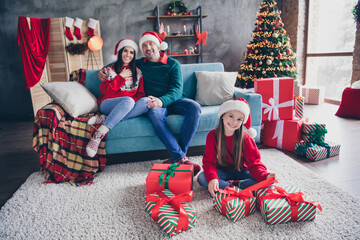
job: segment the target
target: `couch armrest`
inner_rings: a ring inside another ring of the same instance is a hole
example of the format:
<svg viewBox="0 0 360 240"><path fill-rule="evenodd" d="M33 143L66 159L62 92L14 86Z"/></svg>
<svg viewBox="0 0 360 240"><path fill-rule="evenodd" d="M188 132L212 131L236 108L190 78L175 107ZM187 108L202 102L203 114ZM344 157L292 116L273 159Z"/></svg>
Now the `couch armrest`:
<svg viewBox="0 0 360 240"><path fill-rule="evenodd" d="M251 114L251 121L252 125L260 126L261 125L262 115L262 106L261 108L262 102L262 97L260 94L252 92L236 87L235 86L234 97L235 98L243 98L249 103Z"/></svg>

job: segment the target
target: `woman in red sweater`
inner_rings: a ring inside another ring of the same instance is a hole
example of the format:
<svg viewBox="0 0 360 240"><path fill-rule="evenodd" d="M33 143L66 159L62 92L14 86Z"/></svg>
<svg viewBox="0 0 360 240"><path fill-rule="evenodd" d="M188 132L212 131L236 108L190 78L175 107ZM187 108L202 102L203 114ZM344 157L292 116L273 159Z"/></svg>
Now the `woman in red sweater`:
<svg viewBox="0 0 360 240"><path fill-rule="evenodd" d="M138 51L138 47L136 43L129 38L118 41L120 42L115 46L114 62L116 59L116 62L106 67L105 70L107 77L100 85L100 90L102 94L98 99L98 103L100 107L100 111L103 115L99 117L95 116L89 119L88 124L102 124L92 137L86 148L87 154L91 157L95 156L102 138L106 135L108 131L114 127L118 122L144 114L148 111L148 102L151 98L145 97L142 73L136 66L135 62L136 54Z"/></svg>
<svg viewBox="0 0 360 240"><path fill-rule="evenodd" d="M215 192L228 186L235 186L244 189L259 182L272 177L276 177L274 173L269 173L264 165L261 161L260 153L253 138L256 136L256 131L251 128L250 108L247 102L242 98L230 100L223 103L220 107L218 115L220 119L217 128L210 131L207 136L205 152L203 156L203 166L204 172L200 173L197 179L200 185L208 188L211 196L215 196ZM243 126L249 130L244 131Z"/></svg>

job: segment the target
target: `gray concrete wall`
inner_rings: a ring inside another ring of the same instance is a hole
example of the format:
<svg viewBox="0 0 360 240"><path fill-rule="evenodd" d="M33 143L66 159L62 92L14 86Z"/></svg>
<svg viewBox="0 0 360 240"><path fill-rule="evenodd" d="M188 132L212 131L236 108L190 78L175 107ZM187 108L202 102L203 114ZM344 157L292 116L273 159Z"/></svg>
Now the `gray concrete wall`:
<svg viewBox="0 0 360 240"><path fill-rule="evenodd" d="M61 17L68 16L74 18L78 17L85 20L90 17L100 20L101 35L104 40L103 55L105 64L109 63L115 45L120 38L130 37L138 41L141 34L145 31L153 29L153 22L145 18L151 14L157 4L160 8L160 13L164 13L166 6L171 1L151 0L104 0L100 1L94 0L83 1L77 0L0 0L0 20L2 24L0 31L0 44L1 48L0 69L2 73L0 77L0 101L1 107L0 118L19 117L29 117L33 115L30 95L30 91L26 89L20 53L17 43L17 25L19 16L42 18ZM204 52L208 52L209 56L204 56L204 62L223 62L227 71L237 71L243 61L247 43L251 40L251 34L253 30L257 12L262 0L183 0L189 10L193 10L201 4L203 13L209 16L203 19L203 30L208 30L207 46L204 47ZM188 59L180 62L188 63L193 62Z"/></svg>

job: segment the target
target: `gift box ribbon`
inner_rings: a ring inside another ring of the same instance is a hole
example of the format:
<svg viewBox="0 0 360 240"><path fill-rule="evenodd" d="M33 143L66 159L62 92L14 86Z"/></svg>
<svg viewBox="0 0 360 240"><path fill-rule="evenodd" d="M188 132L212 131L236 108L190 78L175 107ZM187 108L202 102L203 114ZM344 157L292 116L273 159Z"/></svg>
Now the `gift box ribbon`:
<svg viewBox="0 0 360 240"><path fill-rule="evenodd" d="M306 153L308 148L313 148L319 146L325 147L327 150L327 158L331 157L330 156L331 147L328 143L322 142L324 143L308 143L304 145L298 145L295 151L299 156L303 156L306 157Z"/></svg>
<svg viewBox="0 0 360 240"><path fill-rule="evenodd" d="M182 205L181 202L190 202L192 199L193 191L189 191L178 195L173 198L170 198L167 196L162 192L156 192L160 196L159 197L148 194L146 197L146 201L149 202L157 202L151 210L151 218L157 222L160 210L160 209L163 205L167 204L174 208L179 214L178 223L177 227L175 229L176 232L179 232L184 231L188 229L189 221L189 217L186 211Z"/></svg>
<svg viewBox="0 0 360 240"><path fill-rule="evenodd" d="M159 175L159 180L158 182L160 186L163 186L164 184L164 188L167 189L169 188L169 178L175 176L175 172L193 172L190 170L174 170L180 166L180 163L172 163L174 164L170 164L168 169L151 169L151 171L162 171L164 172Z"/></svg>
<svg viewBox="0 0 360 240"><path fill-rule="evenodd" d="M282 148L283 138L284 124L284 120L279 120L276 122L276 126L274 134L272 139L278 138L277 139L277 148L283 149Z"/></svg>
<svg viewBox="0 0 360 240"><path fill-rule="evenodd" d="M226 216L226 207L229 201L230 201L236 198L240 198L240 200L243 200L245 205L245 216L248 216L250 212L250 198L254 197L252 192L258 190L258 189L267 187L271 185L275 182L275 178L272 178L265 180L247 188L242 190L239 192L226 186L224 190L220 189L219 190L220 193L228 195L228 196L222 199L221 206L221 210L222 214Z"/></svg>
<svg viewBox="0 0 360 240"><path fill-rule="evenodd" d="M300 192L292 193L287 193L283 188L276 186L272 186L276 189L268 189L266 194L260 197L260 199L259 203L261 203L263 200L281 198L285 198L290 206L291 208L291 217L290 221L295 222L293 221L297 221L298 217L298 205L301 203L308 203L312 204L317 207L321 212L322 210L320 204L314 201L312 201L304 199L304 193Z"/></svg>
<svg viewBox="0 0 360 240"><path fill-rule="evenodd" d="M303 135L308 136L309 136L309 141L315 143L321 143L323 142L322 137L324 137L327 132L328 132L327 129L323 128L318 124L316 123L314 127L314 129L312 129L307 133L303 133Z"/></svg>
<svg viewBox="0 0 360 240"><path fill-rule="evenodd" d="M279 108L287 107L295 105L294 104L294 100L286 101L288 102L279 103L279 95L280 87L279 78L273 78L273 98L270 98L268 104L266 103L262 103L262 108L266 108L264 110L264 114L267 114L268 112L268 119L270 122L271 118L272 113L273 115L273 119L271 120L279 120Z"/></svg>

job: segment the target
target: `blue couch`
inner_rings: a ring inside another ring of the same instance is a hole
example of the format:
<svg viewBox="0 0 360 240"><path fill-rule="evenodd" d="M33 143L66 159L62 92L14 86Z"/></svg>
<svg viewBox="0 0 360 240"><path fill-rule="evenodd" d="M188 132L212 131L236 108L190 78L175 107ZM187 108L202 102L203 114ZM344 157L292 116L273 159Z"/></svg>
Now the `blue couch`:
<svg viewBox="0 0 360 240"><path fill-rule="evenodd" d="M105 147L107 154L114 154L132 152L155 150L165 150L164 146L157 136L149 120L145 116L141 116L120 122L113 129L108 132ZM183 88L183 95L188 98L195 99L197 82L195 75L195 71L208 71L215 72L224 71L224 67L222 63L203 63L199 64L181 64L184 85ZM218 114L219 105L213 106L202 106L201 111L202 111L198 129L190 145L191 146L201 146L205 145L206 137L209 131L215 128L218 123L217 112ZM239 88L235 88L234 98L242 97L248 101L251 111L251 119L252 127L256 130L258 134L255 140L258 140L260 136L261 116L261 104L262 100L261 95L254 93L250 93L243 91ZM88 70L86 74L86 80L85 85L97 98L101 95L99 87L101 82L97 79L97 70ZM168 115L167 120L168 126L177 137L180 132L183 117L179 115Z"/></svg>

